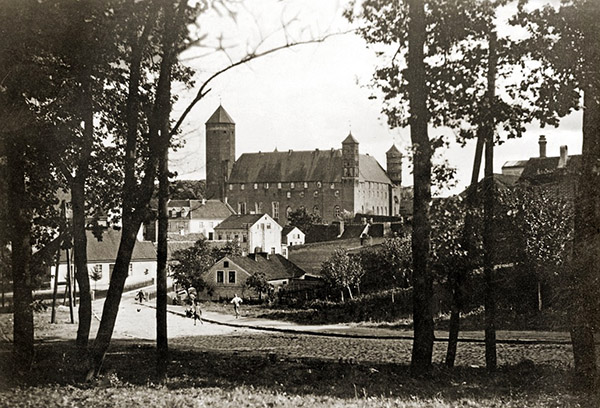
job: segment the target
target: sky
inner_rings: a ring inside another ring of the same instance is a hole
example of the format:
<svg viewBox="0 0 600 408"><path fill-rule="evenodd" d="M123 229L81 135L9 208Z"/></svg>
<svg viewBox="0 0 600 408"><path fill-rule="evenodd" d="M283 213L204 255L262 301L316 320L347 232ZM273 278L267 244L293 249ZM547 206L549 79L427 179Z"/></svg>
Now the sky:
<svg viewBox="0 0 600 408"><path fill-rule="evenodd" d="M385 152L394 144L405 153L410 149L410 129L390 129L381 111L381 99L368 99L374 92L369 86L375 68L382 63L362 39L353 33L331 36L323 42L297 46L262 57L220 75L209 84L210 91L194 108L182 126L183 147L171 154L170 167L178 173L177 179L205 179L205 122L221 103L236 123L236 158L245 152L300 150L341 148L341 143L350 131L359 142L359 153L373 155L385 169ZM213 74L250 52L258 52L282 45L289 41L317 38L329 33L347 32L353 28L341 14L347 5L347 0L241 0L234 19L229 17L226 10L211 10L203 14L198 22L198 35L206 34L201 47L193 47L180 56L183 63L197 70L195 87L188 89L179 86L174 91L179 100L174 109L173 119L177 119L196 94L198 86ZM541 129L536 124L528 125L526 134L520 139L511 139L495 148L494 170L499 173L505 161L520 160L539 155L538 139L541 134L547 136L547 156L558 156L560 145L568 145L569 154L581 154L581 112L576 112L561 121L560 126ZM469 182L473 164L474 143L469 143L464 147L452 142L450 147L437 153L436 161L447 160L456 170L455 186L435 191L442 196L459 193ZM404 159L403 185L413 185L409 159ZM449 129L430 129L430 136L445 134L454 139Z"/></svg>

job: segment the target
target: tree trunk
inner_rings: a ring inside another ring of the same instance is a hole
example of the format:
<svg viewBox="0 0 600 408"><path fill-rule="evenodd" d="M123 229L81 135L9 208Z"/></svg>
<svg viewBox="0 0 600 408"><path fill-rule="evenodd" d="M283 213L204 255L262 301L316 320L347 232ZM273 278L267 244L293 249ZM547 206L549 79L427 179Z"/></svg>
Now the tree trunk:
<svg viewBox="0 0 600 408"><path fill-rule="evenodd" d="M537 285L537 306L538 312L540 312L541 314L543 307L543 303L541 286L541 282L538 278Z"/></svg>
<svg viewBox="0 0 600 408"><path fill-rule="evenodd" d="M76 344L80 351L87 349L90 329L91 325L92 311L90 287L89 277L87 267L87 243L85 223L85 178L80 175L83 173L78 173L71 185L73 217L72 229L73 233L73 244L75 271L75 277L80 289L80 302L78 312L79 323L77 334Z"/></svg>
<svg viewBox="0 0 600 408"><path fill-rule="evenodd" d="M485 176L483 185L484 191L484 224L483 228L484 270L485 291L484 295L485 333L485 348L486 368L490 371L495 371L497 366L495 317L496 311L494 265L494 221L495 187L493 171L493 152L495 129L492 106L495 99L495 82L497 58L496 53L496 34L492 31L489 38L489 53L487 83L488 87L485 107L487 111L483 126L485 138Z"/></svg>
<svg viewBox="0 0 600 408"><path fill-rule="evenodd" d="M485 140L482 132L478 130L474 162L471 181L467 193L465 202L466 210L462 241L468 255L469 259L474 260L476 256L474 248L474 209L480 170ZM464 264L464 269L457 269L453 270L450 278L452 290L452 298L448 345L445 363L447 367L454 367L455 360L457 351L458 339L460 328L460 313L463 306L462 291L462 287L465 277L466 271L468 267Z"/></svg>
<svg viewBox="0 0 600 408"><path fill-rule="evenodd" d="M11 149L7 155L7 160L9 196L8 202L10 218L10 237L12 253L13 307L13 343L14 367L22 373L29 371L33 362L34 352L34 329L32 304L33 300L32 291L32 280L30 268L31 248L31 231L30 212L26 205L28 201L26 192L25 155L25 138L21 135L15 135Z"/></svg>
<svg viewBox="0 0 600 408"><path fill-rule="evenodd" d="M353 299L353 294L351 290L351 288L348 284L347 289L349 293L349 298L352 299Z"/></svg>
<svg viewBox="0 0 600 408"><path fill-rule="evenodd" d="M414 335L411 363L411 373L417 377L431 373L434 336L433 311L432 303L433 293L433 281L430 258L430 225L429 210L431 199L431 147L427 129L428 123L426 73L424 58L424 47L426 36L426 26L424 4L421 0L409 0L408 55L408 78L410 106L410 120L411 140L414 151L414 189L412 243L413 265L413 301Z"/></svg>
<svg viewBox="0 0 600 408"><path fill-rule="evenodd" d="M571 275L572 284L571 321L571 337L573 348L575 371L575 383L577 387L590 389L594 386L597 375L596 357L594 337L594 306L597 301L597 266L600 259L600 177L598 170L600 155L600 88L590 84L584 92L583 137L581 171L575 201L575 226L573 268Z"/></svg>

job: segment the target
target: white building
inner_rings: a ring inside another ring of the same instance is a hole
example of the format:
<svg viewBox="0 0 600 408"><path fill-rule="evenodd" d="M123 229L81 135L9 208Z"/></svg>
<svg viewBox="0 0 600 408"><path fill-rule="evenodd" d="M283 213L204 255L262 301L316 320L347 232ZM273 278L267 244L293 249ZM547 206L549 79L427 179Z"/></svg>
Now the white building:
<svg viewBox="0 0 600 408"><path fill-rule="evenodd" d="M104 289L108 287L116 259L121 237L120 231L109 228L103 232L100 240L90 231L86 231L87 245L88 273L90 277L90 284L92 289ZM151 242L138 240L135 245L129 267L129 273L126 282L126 286L144 283L152 284L156 278L156 252ZM66 279L67 265L66 252L62 250L59 268L59 283L64 283ZM51 287L53 287L56 267L51 266ZM69 251L71 271L74 270L73 251Z"/></svg>
<svg viewBox="0 0 600 408"><path fill-rule="evenodd" d="M170 200L168 204L169 218L169 227L168 232L172 234L176 233L181 235L194 234L202 234L206 239L210 240L214 239L214 228L231 215L235 213L233 209L226 203L216 200Z"/></svg>
<svg viewBox="0 0 600 408"><path fill-rule="evenodd" d="M283 228L272 218L267 214L247 214L243 215L231 215L215 228L215 240L222 241L234 241L239 242L242 250L246 253L259 253L282 254L287 257L286 247L282 251L281 233Z"/></svg>
<svg viewBox="0 0 600 408"><path fill-rule="evenodd" d="M298 228L293 226L285 226L282 231L282 243L288 245L286 246L303 245L305 242L305 233Z"/></svg>

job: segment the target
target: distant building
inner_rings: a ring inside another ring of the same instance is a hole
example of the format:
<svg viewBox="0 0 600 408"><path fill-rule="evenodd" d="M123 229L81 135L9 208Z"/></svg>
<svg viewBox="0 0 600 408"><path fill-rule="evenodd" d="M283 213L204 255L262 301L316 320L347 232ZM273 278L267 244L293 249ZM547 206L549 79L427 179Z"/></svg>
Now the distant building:
<svg viewBox="0 0 600 408"><path fill-rule="evenodd" d="M266 252L272 254L282 254L287 257L287 253L286 249L282 250L281 234L282 228L276 221L267 214L246 214L242 215L231 215L215 228L215 240L220 241L233 241L239 243L242 250L245 254Z"/></svg>
<svg viewBox="0 0 600 408"><path fill-rule="evenodd" d="M402 153L393 145L386 154L388 171L383 169L374 157L359 153L359 142L350 134L343 140L341 149L326 150L244 153L236 161L235 152L235 123L223 107L219 106L206 123L207 198L226 200L238 214L257 214L266 213L283 225L287 225L289 212L303 207L310 213L319 215L326 223L342 219L342 214L346 212L353 215L357 212L378 215L399 215L401 202L400 188L402 177Z"/></svg>
<svg viewBox="0 0 600 408"><path fill-rule="evenodd" d="M182 235L193 234L202 234L206 239L213 240L214 228L228 217L235 213L233 209L227 204L218 200L170 200L168 204L169 220L169 225L168 232L171 234L178 234Z"/></svg>
<svg viewBox="0 0 600 408"><path fill-rule="evenodd" d="M300 278L306 275L304 271L281 255L274 255L266 253L262 253L245 256L226 256L218 261L201 277L210 286L210 294L206 293L200 294L201 297L206 297L213 299L231 298L236 294L245 298L258 297L257 293L245 285L247 279L254 274L261 272L265 274L267 281L275 291L289 284L290 280Z"/></svg>
<svg viewBox="0 0 600 408"><path fill-rule="evenodd" d="M303 245L305 242L305 233L298 228L293 226L285 226L282 231L282 243L289 246L298 245Z"/></svg>
<svg viewBox="0 0 600 408"><path fill-rule="evenodd" d="M577 155L569 156L567 146L561 146L559 156L548 157L546 154L546 138L542 135L539 139L539 157L534 157L527 160L523 160L506 162L502 168L502 176L522 187L537 188L542 188L546 190L552 191L558 195L572 199L576 198L575 197L579 171L581 164L581 155Z"/></svg>
<svg viewBox="0 0 600 408"><path fill-rule="evenodd" d="M107 289L115 264L120 243L121 235L120 231L109 228L104 231L100 240L90 231L86 231L87 247L88 273L90 277L90 284L92 289L97 288ZM139 241L135 243L129 267L128 277L126 281L126 286L144 282L153 283L156 277L156 252L152 243L147 241ZM59 268L59 282L65 282L67 269L66 251L62 250ZM51 270L51 287L53 287L56 267L52 265ZM70 261L71 268L74 269L74 264L72 258ZM72 256L72 250L68 253Z"/></svg>

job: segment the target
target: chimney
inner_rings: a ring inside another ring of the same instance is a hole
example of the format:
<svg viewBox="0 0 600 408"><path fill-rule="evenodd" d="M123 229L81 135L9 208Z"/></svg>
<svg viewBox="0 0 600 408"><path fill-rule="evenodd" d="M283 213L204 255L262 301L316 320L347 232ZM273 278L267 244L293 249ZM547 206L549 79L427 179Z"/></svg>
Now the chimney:
<svg viewBox="0 0 600 408"><path fill-rule="evenodd" d="M539 157L542 158L546 158L546 145L547 143L545 135L540 135L538 143L539 145Z"/></svg>
<svg viewBox="0 0 600 408"><path fill-rule="evenodd" d="M568 147L565 145L561 146L560 147L560 156L557 168L565 168L567 164L568 158Z"/></svg>

